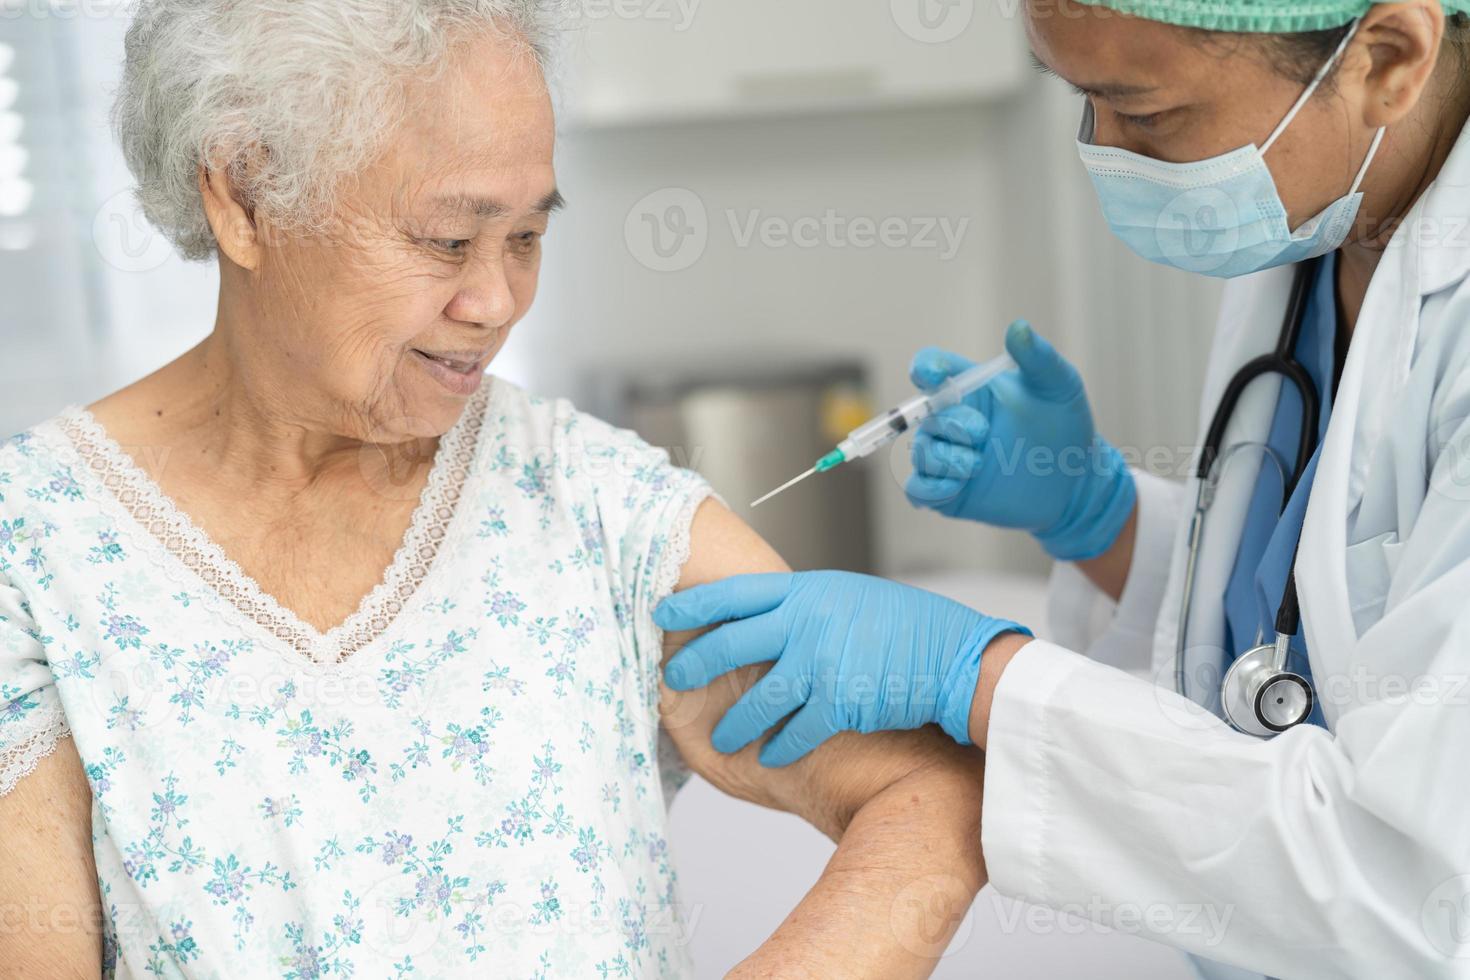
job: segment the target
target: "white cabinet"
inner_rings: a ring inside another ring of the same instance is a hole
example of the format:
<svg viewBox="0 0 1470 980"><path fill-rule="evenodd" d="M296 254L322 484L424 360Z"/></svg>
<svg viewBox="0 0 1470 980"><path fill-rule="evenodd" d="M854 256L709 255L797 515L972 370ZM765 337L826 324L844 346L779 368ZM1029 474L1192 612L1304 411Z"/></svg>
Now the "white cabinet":
<svg viewBox="0 0 1470 980"><path fill-rule="evenodd" d="M1020 87L1027 70L1026 49L1016 3L969 0L583 0L584 21L570 47L564 115L573 126L599 126L662 121L986 99L1005 95Z"/></svg>

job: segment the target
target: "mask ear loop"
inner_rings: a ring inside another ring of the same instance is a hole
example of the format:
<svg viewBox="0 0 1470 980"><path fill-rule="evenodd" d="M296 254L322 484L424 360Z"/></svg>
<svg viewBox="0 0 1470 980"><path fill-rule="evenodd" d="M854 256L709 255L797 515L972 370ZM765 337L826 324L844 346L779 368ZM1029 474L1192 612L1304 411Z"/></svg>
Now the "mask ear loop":
<svg viewBox="0 0 1470 980"><path fill-rule="evenodd" d="M1356 194L1377 152L1386 132L1386 127L1380 127L1375 134L1364 160L1348 192L1348 196Z"/></svg>
<svg viewBox="0 0 1470 980"><path fill-rule="evenodd" d="M1353 21L1349 30L1333 53L1318 70L1306 88L1289 110L1261 147L1259 152L1264 155L1311 97L1340 58L1355 35L1362 18Z"/></svg>

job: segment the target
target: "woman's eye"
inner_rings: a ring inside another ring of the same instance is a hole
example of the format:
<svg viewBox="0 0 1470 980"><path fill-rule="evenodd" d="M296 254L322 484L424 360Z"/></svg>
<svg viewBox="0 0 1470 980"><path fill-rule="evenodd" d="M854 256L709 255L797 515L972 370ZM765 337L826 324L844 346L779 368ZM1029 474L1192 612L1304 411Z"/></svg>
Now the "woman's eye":
<svg viewBox="0 0 1470 980"><path fill-rule="evenodd" d="M427 243L434 249L450 254L461 254L472 244L471 240L463 239L428 239Z"/></svg>

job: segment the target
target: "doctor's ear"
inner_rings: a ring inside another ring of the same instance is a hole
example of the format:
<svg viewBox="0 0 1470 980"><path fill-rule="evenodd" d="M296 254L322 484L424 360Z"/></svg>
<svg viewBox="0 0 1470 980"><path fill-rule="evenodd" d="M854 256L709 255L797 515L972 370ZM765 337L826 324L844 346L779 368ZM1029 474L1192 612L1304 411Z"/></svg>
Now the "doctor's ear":
<svg viewBox="0 0 1470 980"><path fill-rule="evenodd" d="M235 169L219 160L218 165L207 163L201 164L198 169L198 182L206 216L216 241L220 254L244 269L253 270L259 267L261 258L260 251L265 242L257 223L255 213L233 177Z"/></svg>
<svg viewBox="0 0 1470 980"><path fill-rule="evenodd" d="M1339 79L1341 88L1362 87L1363 124L1371 129L1392 125L1413 111L1438 71L1451 88L1461 84L1464 54L1454 42L1445 44L1446 19L1440 0L1405 0L1401 2L1375 4L1367 12L1347 52ZM1452 90L1441 93L1449 97L1455 94Z"/></svg>

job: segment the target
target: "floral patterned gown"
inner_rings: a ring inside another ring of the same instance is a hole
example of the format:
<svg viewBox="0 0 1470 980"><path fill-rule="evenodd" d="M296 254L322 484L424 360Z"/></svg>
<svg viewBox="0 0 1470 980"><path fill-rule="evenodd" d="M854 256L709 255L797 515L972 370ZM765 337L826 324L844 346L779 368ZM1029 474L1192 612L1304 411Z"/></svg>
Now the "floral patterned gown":
<svg viewBox="0 0 1470 980"><path fill-rule="evenodd" d="M69 731L93 790L92 833L105 920L104 975L120 977L687 977L686 935L666 843L666 804L683 773L676 751L659 734L657 674L661 637L650 616L688 557L690 521L710 488L632 434L490 378L440 447L405 540L383 580L344 624L321 634L266 595L147 476L147 450L129 455L80 407L0 444L0 794L10 792Z"/></svg>

